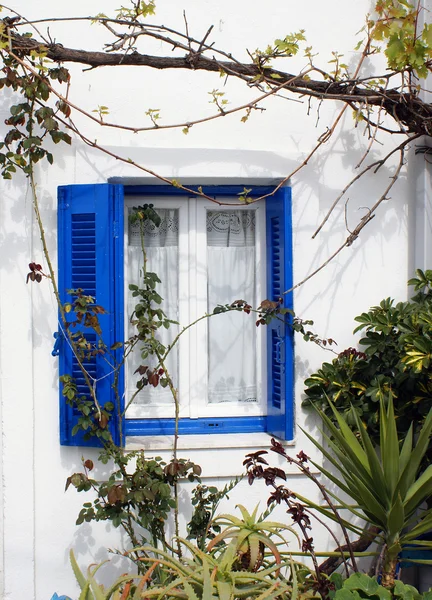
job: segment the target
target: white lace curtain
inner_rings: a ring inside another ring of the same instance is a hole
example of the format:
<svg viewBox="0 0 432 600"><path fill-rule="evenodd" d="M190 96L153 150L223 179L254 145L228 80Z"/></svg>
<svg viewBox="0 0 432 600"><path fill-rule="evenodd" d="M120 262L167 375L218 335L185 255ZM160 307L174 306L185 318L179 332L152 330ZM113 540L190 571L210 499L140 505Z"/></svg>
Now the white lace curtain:
<svg viewBox="0 0 432 600"><path fill-rule="evenodd" d="M256 285L255 234L255 211L231 211L207 211L207 267L208 311L212 312L217 304L227 304L240 299L256 307L255 289ZM208 354L209 358L208 371L208 403L234 403L257 402L256 363L256 331L254 314L247 315L243 312L231 312L219 316L211 317L208 321Z"/></svg>
<svg viewBox="0 0 432 600"><path fill-rule="evenodd" d="M239 299L245 300L256 307L255 289L256 285L255 236L255 211L224 210L207 212L207 288L208 312L212 312L218 304L227 304ZM256 336L255 317L241 312L232 312L208 319L208 402L212 404L257 402L256 363ZM162 221L158 227L147 220L144 229L144 240L147 257L147 270L157 273L162 282L155 287L163 300L161 307L170 319L178 320L179 277L178 260L178 211L174 209L156 209ZM143 258L139 225L129 225L128 264L128 282L138 284L142 279ZM136 397L135 403L156 406L172 403L172 397L168 388L146 386ZM154 367L154 359L142 359L140 355L141 343L129 358L127 365L128 399L136 390L137 375L133 372L142 364ZM179 356L176 348L169 354L167 365L175 384L178 385ZM159 328L157 336L166 347L178 333L178 326L172 325L169 329ZM128 315L132 314L137 300L128 292ZM129 324L129 335L133 335L135 329Z"/></svg>
<svg viewBox="0 0 432 600"><path fill-rule="evenodd" d="M178 317L179 280L178 271L178 232L179 226L178 211L174 209L158 209L157 212L161 218L161 224L157 227L152 221L146 221L144 225L144 242L147 260L146 266L147 272L155 272L161 281L156 287L156 291L164 299L160 306L169 319L176 321ZM143 258L140 228L139 224L129 225L129 235L127 268L128 272L128 282L138 285L142 282L143 272ZM138 366L143 365L153 367L158 363L154 357L141 358L143 343L139 342L136 348L129 358L127 364L128 400L136 390L136 382L139 376L135 372ZM148 385L136 395L135 404L141 404L164 405L173 403L172 395L168 387L156 386ZM175 383L178 383L178 351L176 347L168 354L166 366ZM171 343L178 332L178 326L172 324L169 329L159 328L157 335L158 339L166 346ZM128 316L133 313L137 300L128 291ZM136 334L136 329L129 323L128 336Z"/></svg>

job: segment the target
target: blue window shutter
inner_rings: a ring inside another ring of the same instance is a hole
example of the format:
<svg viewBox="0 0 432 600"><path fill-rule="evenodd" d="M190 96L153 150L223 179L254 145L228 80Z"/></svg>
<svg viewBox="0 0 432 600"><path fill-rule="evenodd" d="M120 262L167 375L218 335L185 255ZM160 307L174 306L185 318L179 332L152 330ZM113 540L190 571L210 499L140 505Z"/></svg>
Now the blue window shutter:
<svg viewBox="0 0 432 600"><path fill-rule="evenodd" d="M99 316L104 343L110 348L115 342L122 342L124 337L123 316L124 295L123 282L123 230L124 211L123 202L123 186L107 184L61 186L58 191L58 283L62 303L71 299L65 290L82 288L87 295L95 296L95 303L103 307L107 312ZM96 392L99 403L113 402L116 406L123 401L123 394L116 400L113 387L115 377L112 366L114 361L98 355L96 358L83 363L87 371L96 382ZM61 445L86 446L99 445L96 439L84 440L81 430L72 437L72 429L76 424L79 416L76 410L67 405L60 389L60 441ZM82 372L67 340L63 339L60 352L59 374L71 374L75 378L80 394L90 397ZM118 445L122 441L118 427L117 409L108 425L114 440ZM124 390L123 373L119 372L118 390ZM120 357L122 349L113 352L117 361ZM93 332L89 329L88 340Z"/></svg>
<svg viewBox="0 0 432 600"><path fill-rule="evenodd" d="M294 384L293 377L293 338L292 329L279 319L273 319L267 327L267 432L283 440L289 440L293 439L294 412L293 407ZM275 301L283 297L283 307L292 308L292 294L282 294L292 286L292 236L291 213L291 188L283 187L272 196L266 200L267 279L267 299Z"/></svg>

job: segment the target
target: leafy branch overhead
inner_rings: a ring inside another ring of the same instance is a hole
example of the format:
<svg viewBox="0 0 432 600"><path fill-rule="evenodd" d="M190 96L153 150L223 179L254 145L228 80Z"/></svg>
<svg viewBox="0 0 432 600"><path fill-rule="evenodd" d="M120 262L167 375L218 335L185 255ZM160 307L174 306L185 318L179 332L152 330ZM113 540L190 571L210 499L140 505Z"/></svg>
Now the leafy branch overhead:
<svg viewBox="0 0 432 600"><path fill-rule="evenodd" d="M2 22L2 50L4 55L16 56L23 60L42 55L56 63L77 63L94 68L106 66L138 66L159 69L182 69L214 72L244 80L249 86L275 91L280 88L294 94L341 101L352 107L360 119L370 121L375 109L386 112L396 122L394 132L412 134L431 134L432 106L421 99L418 78L425 78L431 69L432 47L432 26L427 24L419 31L418 18L421 7L405 1L379 0L375 6L375 15L368 17L362 32L362 38L355 48L363 58L384 51L389 68L381 77L369 77L357 72L351 72L338 53L334 51L328 72L315 65L312 48L308 47L304 30L286 35L284 39L277 39L264 50L249 51L250 63L239 60L227 50L217 48L210 39L211 26L204 41L162 25L152 25L141 20L144 15L122 12L113 18L102 15L87 19L89 23L101 23L115 40L105 44L105 51L92 51L66 47L61 44L33 36L31 32L21 33L23 25L28 29L28 23L6 17ZM158 56L140 52L137 44L147 38L158 39L167 50L179 50L184 56ZM277 61L297 54L303 51L306 58L305 70L293 73L278 69ZM222 93L214 90L210 93L215 100Z"/></svg>
<svg viewBox="0 0 432 600"><path fill-rule="evenodd" d="M377 0L372 13L367 16L354 50L354 65L349 65L341 53L334 51L327 64L321 65L304 29L280 36L263 49L245 49L242 56L236 56L230 48L218 47L213 25L202 35L194 36L184 15L184 29L151 23L156 8L154 2L134 2L122 7L113 16L101 14L91 17L46 18L32 21L12 10L0 21L1 89L6 87L20 93L21 100L11 107L6 136L0 143L0 169L3 177L9 179L18 169L30 174L31 165L45 158L52 164L54 157L51 142L71 144L74 138L114 159L131 165L142 172L189 193L216 202L201 190L191 189L181 183L106 147L86 131L86 123L133 133L176 128L185 135L200 124L237 114L245 124L253 113L260 113L273 96L303 103L309 115L314 102L319 122L321 103L326 100L342 104L334 122L327 123L310 150L279 183L277 189L296 176L338 131L347 108L353 113L353 127L363 127L367 146L356 167L357 173L340 192L312 237L316 236L353 185L365 176L376 172L385 164L389 164L391 175L381 190L372 197L366 213L351 230L345 222L346 239L320 267L296 285L301 285L335 258L343 249L352 245L383 203L400 176L409 144L421 137L432 134L432 105L424 100L421 81L432 69L432 26L424 22L428 18L420 3L413 4L405 0ZM143 112L143 121L130 124L117 122L105 104L90 111L70 99L72 80L69 68L72 63L83 65L89 70L104 67L120 68L130 66L169 71L209 72L226 81L232 79L241 80L255 96L238 105L216 87L207 92L204 112L184 122L169 122L159 108L147 107ZM55 24L62 20L82 28L100 26L106 31L107 41L101 50L80 49L62 44L61 38L55 36ZM368 163L372 147L378 148L382 136L393 136L394 144ZM145 53L148 40L158 41L160 55ZM302 68L287 70L290 58L295 57ZM239 204L249 203L252 199L247 194L239 197ZM383 68L382 58L370 69L379 53L385 60L388 68ZM208 114L209 101L214 111Z"/></svg>

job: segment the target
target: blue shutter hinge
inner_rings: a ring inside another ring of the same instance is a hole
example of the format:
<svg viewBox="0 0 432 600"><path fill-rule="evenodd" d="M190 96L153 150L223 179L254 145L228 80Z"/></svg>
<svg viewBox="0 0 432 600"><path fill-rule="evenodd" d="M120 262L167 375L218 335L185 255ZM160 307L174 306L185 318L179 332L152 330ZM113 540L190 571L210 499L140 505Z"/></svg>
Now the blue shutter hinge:
<svg viewBox="0 0 432 600"><path fill-rule="evenodd" d="M52 356L59 356L60 352L60 348L62 341L63 335L59 332L54 332L53 336L55 340L55 341L52 352L51 351Z"/></svg>
<svg viewBox="0 0 432 600"><path fill-rule="evenodd" d="M113 236L114 238L118 238L119 236L119 225L118 221L114 221L113 224Z"/></svg>

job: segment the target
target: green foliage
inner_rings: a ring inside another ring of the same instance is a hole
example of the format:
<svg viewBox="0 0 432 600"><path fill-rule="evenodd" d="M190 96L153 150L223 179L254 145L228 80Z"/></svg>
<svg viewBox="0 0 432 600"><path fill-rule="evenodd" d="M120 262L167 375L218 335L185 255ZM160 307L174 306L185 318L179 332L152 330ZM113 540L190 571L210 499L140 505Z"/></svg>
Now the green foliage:
<svg viewBox="0 0 432 600"><path fill-rule="evenodd" d="M75 380L69 375L64 375L59 378L62 385L62 394L65 398L67 404L78 411L80 415L76 424L72 430L72 435L76 435L80 431L84 431L84 439L89 439L92 437L97 437L103 445L112 442L112 437L108 429L108 424L114 409L114 405L107 401L103 407L97 406L95 403L94 398L90 399L84 395L79 395L77 386Z"/></svg>
<svg viewBox="0 0 432 600"><path fill-rule="evenodd" d="M229 515L224 515L219 518L219 524L228 523L228 528L206 548L200 549L183 539L179 540L186 550L184 557L175 557L169 550L149 545L134 548L128 553L133 560L138 558L141 572L138 576L130 575L120 576L106 592L95 580L95 574L101 565L89 568L86 577L80 570L71 551L71 564L82 592L80 599L95 600L116 599L121 591L121 600L134 600L140 598L197 599L232 600L236 598L257 598L264 600L297 598L299 585L303 586L304 572L310 573L309 569L301 569L291 561L283 564L279 556L275 556L275 544L270 537L275 536L281 538L279 531L290 529L283 525L263 520L256 520L256 511L251 515L241 506L243 520ZM262 546L263 560L258 564L244 564L239 555L240 545L244 544L246 537L251 548L256 544ZM239 536L233 537L234 527L238 529ZM247 536L240 542L241 532L246 532ZM269 553L271 561L263 557ZM232 540L227 544L226 539Z"/></svg>
<svg viewBox="0 0 432 600"><path fill-rule="evenodd" d="M124 20L129 20L133 21L142 17L151 16L155 14L155 0L149 0L149 2L145 2L145 0L135 0L131 2L132 7L125 7L123 6L119 9L117 9L117 18Z"/></svg>
<svg viewBox="0 0 432 600"><path fill-rule="evenodd" d="M5 120L8 130L0 145L0 169L3 179L11 179L13 174L18 170L22 170L26 175L30 174L33 165L41 160L46 158L51 165L54 159L53 154L45 147L46 141L50 140L56 144L62 142L71 145L71 136L62 129L62 119L69 116L71 111L69 105L62 100L58 100L50 105L51 89L52 83L67 84L70 78L68 70L64 67L50 68L46 63L46 51L42 46L38 52L32 51L32 70L21 69L19 62L7 52L8 46L7 32L3 24L0 30L0 52L2 59L2 64L0 80L0 90L7 88L21 94L21 102L10 106L10 116Z"/></svg>
<svg viewBox="0 0 432 600"><path fill-rule="evenodd" d="M226 92L222 92L216 89L211 90L213 91L207 93L213 98L209 102L216 105L219 111L223 114L225 111L226 107L229 103L229 102L225 97L224 99L225 93Z"/></svg>
<svg viewBox="0 0 432 600"><path fill-rule="evenodd" d="M96 110L95 108L92 112L97 113L101 121L103 121L104 116L109 115L109 109L108 107L103 105L99 105Z"/></svg>
<svg viewBox="0 0 432 600"><path fill-rule="evenodd" d="M70 476L67 480L66 489L71 485L80 492L92 490L97 493L94 502L85 502L77 520L77 524L94 521L110 521L114 527L122 526L128 534L134 545L162 543L166 547L165 526L169 515L176 506L174 487L179 480L200 481L201 467L185 459L173 459L168 463L164 462L161 457L147 458L143 451L130 452L126 454L111 444L102 453L100 459L104 464L113 461L114 466L107 480L100 482L90 477L90 472L93 468L92 460L83 461L84 471Z"/></svg>
<svg viewBox="0 0 432 600"><path fill-rule="evenodd" d="M390 589L384 587L378 583L376 579L363 573L355 573L343 581L341 576L337 574L332 575L331 579L335 586L334 600L390 600L399 598L402 600L430 600L432 597L432 592L427 592L423 594L419 593L413 586L405 584L399 580L395 582L394 586Z"/></svg>
<svg viewBox="0 0 432 600"><path fill-rule="evenodd" d="M269 44L264 50L256 49L251 55L255 66L259 68L260 74L255 78L258 82L266 75L265 71L272 68L272 62L274 59L290 57L296 55L300 49L300 44L306 40L305 34L305 30L302 29L297 32L287 34L284 38L279 38L275 40L273 44ZM272 79L276 80L282 77L276 72L275 72L270 75Z"/></svg>
<svg viewBox="0 0 432 600"><path fill-rule="evenodd" d="M293 570L293 583L277 576L278 566L274 566L254 572L237 570L236 563L237 559L232 545L224 546L223 550L215 554L202 551L186 541L181 540L188 550L192 558L181 560L174 558L166 552L149 548L144 549L147 554L152 551L156 554L156 558L144 558L145 563L158 561L161 567L171 578L168 584L161 586L153 586L146 590L145 595L150 598L187 598L191 600L205 599L226 600L237 598L259 598L263 600L276 598L287 599L297 597L293 591L295 584L295 574Z"/></svg>
<svg viewBox="0 0 432 600"><path fill-rule="evenodd" d="M242 479L238 476L220 490L214 486L207 487L206 485L200 484L195 487L191 494L191 503L194 508L194 512L190 521L187 527L188 535L187 539L192 541L194 538L199 549L204 550L208 540L213 539L216 534L220 532L220 526L214 520L215 513L220 501L224 498L229 498L228 494L239 482Z"/></svg>
<svg viewBox="0 0 432 600"><path fill-rule="evenodd" d="M160 109L149 109L144 113L150 118L152 122L155 127L159 127L157 121L160 120Z"/></svg>
<svg viewBox="0 0 432 600"><path fill-rule="evenodd" d="M432 390L432 372L430 367L432 354L432 271L417 270L417 277L407 282L418 292L410 301L397 303L388 298L355 319L359 324L355 331L365 331L365 336L359 341L364 350L360 352L352 348L346 350L330 363L324 363L320 369L305 381L307 399L303 405L316 404L328 417L333 418L333 411L328 402L329 398L349 425L355 427L357 414L375 444L379 439L379 402L393 400L399 437L403 437L408 431L412 420L417 433L429 409ZM431 451L425 457L425 466L430 463Z"/></svg>
<svg viewBox="0 0 432 600"><path fill-rule="evenodd" d="M303 29L297 32L288 34L284 39L276 39L274 43L274 47L278 56L292 56L297 54L299 50L300 43L306 40L305 34L305 30Z"/></svg>
<svg viewBox="0 0 432 600"><path fill-rule="evenodd" d="M330 434L322 432L326 447L305 431L307 436L333 467L332 473L314 461L310 462L334 483L339 490L354 500L354 505L349 505L334 494L341 505L380 530L385 549L383 571L383 586L393 586L397 557L406 543L420 548L426 546L432 547L432 543L418 538L432 528L432 512L428 511L418 514L419 509L432 492L432 465L419 475L422 460L428 448L432 429L432 408L429 412L415 442L413 436L414 425L411 424L403 441L399 442L392 400L388 400L387 409L382 399L380 403L380 428L379 447L377 448L357 416L355 434L329 400L336 424L323 413L319 413ZM334 521L335 513L323 507L320 511Z"/></svg>
<svg viewBox="0 0 432 600"><path fill-rule="evenodd" d="M211 554L200 551L185 540L180 541L186 547L192 558L179 560L162 550L148 546L134 549L143 556L142 561L150 565L141 576L125 575L120 577L106 590L95 580L95 574L103 564L88 568L86 577L79 568L72 551L70 557L75 576L82 591L79 600L137 600L143 598L155 598L191 600L232 600L236 598L258 598L262 600L272 600L278 598L282 600L297 600L296 585L296 575L293 569L291 582L277 577L275 573L276 567L263 570L257 573L253 573L235 570L233 564L235 560L229 546L216 558Z"/></svg>
<svg viewBox="0 0 432 600"><path fill-rule="evenodd" d="M426 77L429 71L428 62L432 56L432 45L431 26L426 24L422 31L418 31L418 13L419 9L416 4L403 0L378 0L375 5L375 9L378 19L370 20L368 24L372 40L385 43L385 54L387 58L389 68L396 71L414 71L418 77Z"/></svg>
<svg viewBox="0 0 432 600"><path fill-rule="evenodd" d="M146 581L146 575L139 577L131 575L124 575L118 578L106 591L102 585L97 583L95 576L97 572L105 563L89 567L86 575L83 574L78 565L72 550L70 552L70 561L75 576L81 590L81 593L78 600L138 600L142 598L141 593L143 586L139 584Z"/></svg>
<svg viewBox="0 0 432 600"><path fill-rule="evenodd" d="M259 598L263 600L277 598L282 600L315 597L305 591L302 584L301 574L291 562L291 578L278 580L272 570L251 574L232 570L231 556L223 556L220 564L216 564L208 554L202 553L190 546L192 558L186 562L177 560L150 547L144 548L146 555L150 553L157 556L145 559L152 565L141 576L125 575L120 577L106 590L95 580L95 574L104 563L89 568L86 576L81 572L71 550L70 556L71 564L78 583L82 591L79 600L136 600L155 597L168 599L196 600L200 599L229 600L236 598ZM414 587L397 580L391 589L383 587L375 578L357 571L344 580L339 573L334 573L329 579L333 589L328 597L335 600L432 600L432 591L421 593ZM152 582L152 575L157 572L155 568L163 569L166 576L164 585L159 584L157 580Z"/></svg>
<svg viewBox="0 0 432 600"><path fill-rule="evenodd" d="M139 223L143 256L142 282L140 286L133 284L129 285L132 297L137 298L138 301L130 318L130 322L138 332L127 341L126 347L132 348L136 343L142 343L140 350L142 359L146 360L151 356L156 356L156 367L145 364L140 365L136 371L139 375L136 385L138 391L148 385L167 387L170 383L170 378L164 367L164 359L169 351L154 334L161 327L168 329L171 324L177 324L177 322L169 319L163 310L159 307L163 299L157 292L156 287L160 280L156 273L147 271L143 222L150 220L157 228L160 223L160 217L154 209L153 204L145 204L135 207L129 218L131 223Z"/></svg>
<svg viewBox="0 0 432 600"><path fill-rule="evenodd" d="M277 537L282 544L287 545L286 541L280 532L288 531L298 537L295 531L289 526L257 517L258 506L257 505L251 515L244 506L238 505L242 515L241 519L229 514L221 514L213 520L213 525L224 526L226 527L208 543L207 549L216 548L222 541L231 540L229 545L233 548L236 559L232 564L237 568L242 568L249 571L257 571L264 562L265 554L268 550L276 564L281 565L281 557L276 543L270 538Z"/></svg>

